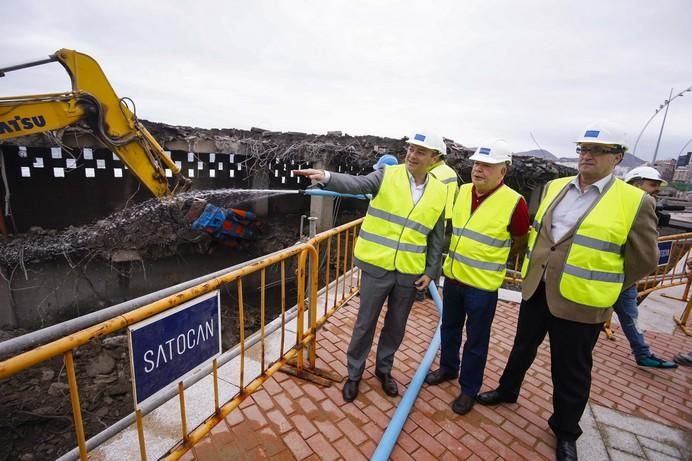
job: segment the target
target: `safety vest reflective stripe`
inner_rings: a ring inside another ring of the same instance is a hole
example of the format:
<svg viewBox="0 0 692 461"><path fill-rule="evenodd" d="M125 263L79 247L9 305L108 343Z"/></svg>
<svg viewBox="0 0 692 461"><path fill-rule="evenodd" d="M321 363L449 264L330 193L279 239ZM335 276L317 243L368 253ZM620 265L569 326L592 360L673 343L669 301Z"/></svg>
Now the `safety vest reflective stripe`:
<svg viewBox="0 0 692 461"><path fill-rule="evenodd" d="M478 232L471 230L467 228L461 228L453 227L453 233L455 236L462 237L462 236L494 247L502 248L507 247L511 247L512 239L501 240L503 239L495 239L487 236Z"/></svg>
<svg viewBox="0 0 692 461"><path fill-rule="evenodd" d="M537 234L540 230L541 223L536 220L535 219L532 225L533 228Z"/></svg>
<svg viewBox="0 0 692 461"><path fill-rule="evenodd" d="M565 273L578 277L589 280L616 283L624 283L624 274L587 270L571 265L565 263L564 272Z"/></svg>
<svg viewBox="0 0 692 461"><path fill-rule="evenodd" d="M451 258L457 261L465 264L472 267L479 269L497 272L501 272L504 271L506 266L503 264L496 264L483 261L475 260L452 251L449 254Z"/></svg>
<svg viewBox="0 0 692 461"><path fill-rule="evenodd" d="M404 243L381 236L370 233L361 229L359 234L359 238L379 244L396 250L417 253L425 253L427 249L427 246L423 246Z"/></svg>
<svg viewBox="0 0 692 461"><path fill-rule="evenodd" d="M603 251L621 254L623 250L623 246L614 243L601 240L594 238L581 235L575 235L572 242L589 248Z"/></svg>
<svg viewBox="0 0 692 461"><path fill-rule="evenodd" d="M403 226L417 231L425 235L427 235L432 229L422 224L415 222L413 222L403 217L398 216L380 209L376 208L371 205L368 211L368 214Z"/></svg>
<svg viewBox="0 0 692 461"><path fill-rule="evenodd" d="M449 184L458 182L456 177L451 177L446 179L441 180L442 183L446 185Z"/></svg>

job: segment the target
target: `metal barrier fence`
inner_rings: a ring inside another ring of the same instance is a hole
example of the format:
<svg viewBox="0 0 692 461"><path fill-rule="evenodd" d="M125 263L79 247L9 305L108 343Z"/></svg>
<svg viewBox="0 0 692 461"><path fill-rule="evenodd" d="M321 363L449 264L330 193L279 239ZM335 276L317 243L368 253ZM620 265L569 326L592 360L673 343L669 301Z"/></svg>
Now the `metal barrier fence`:
<svg viewBox="0 0 692 461"><path fill-rule="evenodd" d="M658 243L661 254L657 268L653 273L637 282L637 295L640 299L655 291L681 285L686 285L682 298L672 298L688 303L679 319L674 318L679 327L688 335L692 335L686 326L692 307L692 300L689 296L690 286L692 282L690 275L692 260L690 253L692 246L692 232L658 237ZM521 285L522 281L521 272L521 265L523 261L523 255L517 255L508 264L507 272L505 278L505 283L514 286ZM607 336L612 339L613 335L609 320L604 326Z"/></svg>
<svg viewBox="0 0 692 461"><path fill-rule="evenodd" d="M83 422L74 356L78 348L212 291L236 283L238 307L240 362L238 392L224 404L219 397L219 358L212 361L214 412L193 430L188 431L185 402L185 387L182 381L178 383L181 435L178 443L164 455L166 459L178 459L268 379L275 372L292 361L296 370L315 369L317 331L334 312L358 292L359 286L358 270L354 268L353 250L358 228L362 222L362 218L317 235L306 243L301 243L238 269L79 331L9 358L0 362L0 381L58 356L63 355L69 391L79 458L87 460L87 442ZM244 288L244 281L251 275L259 272L260 301L260 375L245 384L245 358L246 354ZM265 359L266 272L277 267L280 272L281 296L280 329L280 357L269 365ZM295 345L284 351L288 320L286 313L286 265L293 257L296 264L295 282L297 318ZM142 410L136 410L135 415L141 459L147 459ZM318 307L318 286L323 300ZM305 364L305 350L308 356Z"/></svg>
<svg viewBox="0 0 692 461"><path fill-rule="evenodd" d="M659 237L658 241L661 252L668 252L668 257L662 253L660 260L666 262L658 265L656 271L638 282L637 289L639 298L643 297L654 291L674 286L682 285L688 283L688 274L687 263L690 259L690 249L692 246L692 233L685 233ZM687 289L684 296L687 299Z"/></svg>

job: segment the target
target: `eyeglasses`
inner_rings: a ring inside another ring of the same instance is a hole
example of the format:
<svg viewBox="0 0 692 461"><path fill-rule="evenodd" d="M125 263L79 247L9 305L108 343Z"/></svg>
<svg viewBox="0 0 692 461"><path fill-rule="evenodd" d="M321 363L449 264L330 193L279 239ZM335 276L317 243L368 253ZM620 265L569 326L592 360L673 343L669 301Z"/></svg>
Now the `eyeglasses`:
<svg viewBox="0 0 692 461"><path fill-rule="evenodd" d="M614 154L614 155L623 153L621 149L617 148L609 148L602 146L598 145L594 145L584 146L578 145L576 148L577 155L581 155L586 154L595 155Z"/></svg>

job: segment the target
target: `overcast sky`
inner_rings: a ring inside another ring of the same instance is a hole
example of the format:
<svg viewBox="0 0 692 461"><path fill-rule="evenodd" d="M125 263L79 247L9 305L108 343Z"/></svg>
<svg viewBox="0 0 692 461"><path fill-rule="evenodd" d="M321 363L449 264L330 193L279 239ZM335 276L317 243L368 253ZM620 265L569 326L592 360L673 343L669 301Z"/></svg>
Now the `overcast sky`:
<svg viewBox="0 0 692 461"><path fill-rule="evenodd" d="M678 92L692 86L692 0L687 0L469 1L226 1L33 1L4 6L0 40L0 68L42 58L61 48L76 49L97 59L118 95L134 99L139 117L170 124L245 129L255 126L272 130L320 133L337 129L353 135L369 134L399 138L425 127L470 147L496 137L507 139L514 151L535 149L537 144L559 156L574 156L574 138L593 121L603 119L620 124L627 131L631 149L644 125L673 88ZM0 96L68 90L70 81L58 63L11 73L0 79ZM658 158L675 157L692 137L692 92L671 102ZM635 153L645 160L651 159L662 118L660 113L643 134Z"/></svg>

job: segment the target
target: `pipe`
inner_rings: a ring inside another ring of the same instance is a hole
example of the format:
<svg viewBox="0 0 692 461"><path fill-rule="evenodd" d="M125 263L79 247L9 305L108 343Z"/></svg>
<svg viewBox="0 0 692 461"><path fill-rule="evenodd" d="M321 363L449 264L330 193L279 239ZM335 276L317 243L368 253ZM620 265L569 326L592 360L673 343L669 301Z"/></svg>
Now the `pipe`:
<svg viewBox="0 0 692 461"><path fill-rule="evenodd" d="M355 198L363 200L372 200L372 194L351 194L343 193L327 190L313 188L302 191L304 195L317 196L338 197L351 198Z"/></svg>
<svg viewBox="0 0 692 461"><path fill-rule="evenodd" d="M428 287L440 315L440 323L439 323L429 347L425 355L386 429L370 461L384 461L388 460L391 453L423 383L426 375L434 359L440 344L440 326L443 306L435 284L432 281Z"/></svg>
<svg viewBox="0 0 692 461"><path fill-rule="evenodd" d="M0 343L0 358L11 356L23 350L40 345L61 337L66 336L104 321L110 319L178 292L200 284L243 267L263 260L283 250L279 250L271 254L259 257L186 282L151 293L110 307L33 332L14 338L5 341Z"/></svg>

